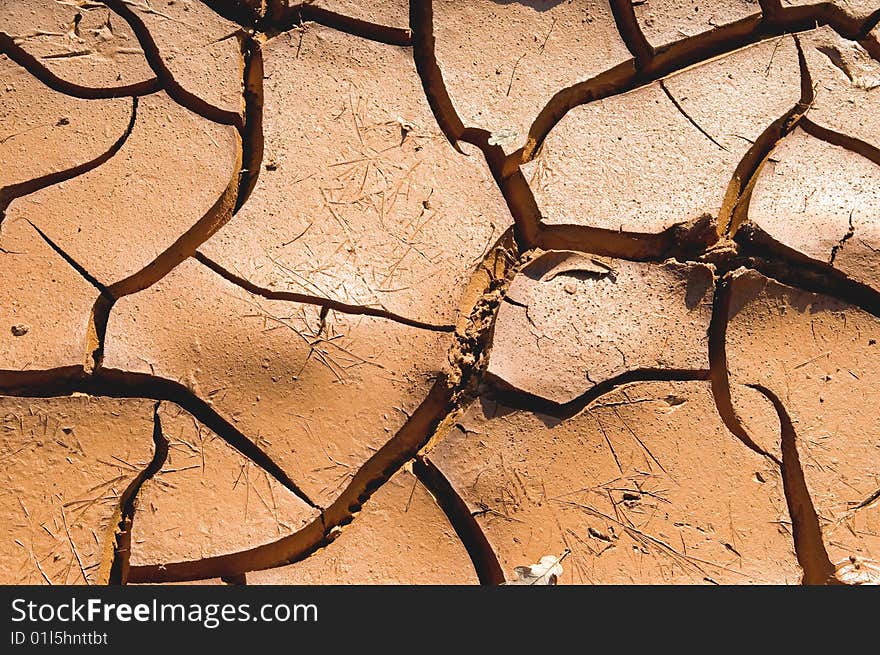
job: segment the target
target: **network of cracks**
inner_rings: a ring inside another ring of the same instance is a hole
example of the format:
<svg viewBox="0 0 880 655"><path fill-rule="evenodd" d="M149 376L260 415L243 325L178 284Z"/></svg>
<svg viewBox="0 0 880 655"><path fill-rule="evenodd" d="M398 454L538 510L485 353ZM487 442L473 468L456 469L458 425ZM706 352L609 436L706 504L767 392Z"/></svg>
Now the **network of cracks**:
<svg viewBox="0 0 880 655"><path fill-rule="evenodd" d="M562 583L868 583L880 581L880 345L880 5L874 0L727 0L709 3L668 0L367 1L327 0L0 0L0 418L0 515L8 536L0 546L0 571L6 583L502 583L545 555L565 556Z"/></svg>

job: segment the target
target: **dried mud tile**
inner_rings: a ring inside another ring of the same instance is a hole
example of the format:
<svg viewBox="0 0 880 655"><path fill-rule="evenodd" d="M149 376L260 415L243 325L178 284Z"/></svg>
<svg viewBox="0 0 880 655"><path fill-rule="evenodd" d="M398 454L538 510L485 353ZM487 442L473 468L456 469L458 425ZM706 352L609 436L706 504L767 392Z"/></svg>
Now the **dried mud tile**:
<svg viewBox="0 0 880 655"><path fill-rule="evenodd" d="M703 0L646 0L633 3L637 19L642 30L649 42L656 47L677 41L687 37L714 29L760 13L761 9L758 0L722 0L714 2Z"/></svg>
<svg viewBox="0 0 880 655"><path fill-rule="evenodd" d="M753 271L737 273L731 284L731 307L727 335L727 359L732 383L762 385L778 397L791 418L796 434L796 445L806 485L819 518L824 544L833 565L853 570L855 563L870 572L871 563L880 561L880 548L878 502L870 500L880 486L880 433L877 426L876 408L880 405L880 356L880 319L832 298L797 290L770 280Z"/></svg>
<svg viewBox="0 0 880 655"><path fill-rule="evenodd" d="M309 23L304 27L276 37L265 44L264 165L252 195L234 219L200 250L228 270L262 287L318 295L353 304L378 306L413 319L436 323L453 323L460 295L478 261L511 222L510 214L479 152L464 156L454 150L440 132L427 104L409 49L380 44Z"/></svg>
<svg viewBox="0 0 880 655"><path fill-rule="evenodd" d="M117 302L106 329L105 368L137 371L179 381L210 405L264 451L317 505L325 507L338 495L361 465L396 433L426 395L443 364L452 336L405 326L389 320L330 312L322 318L320 307L291 302L270 301L252 295L193 260L188 260L152 287Z"/></svg>
<svg viewBox="0 0 880 655"><path fill-rule="evenodd" d="M708 369L708 331L713 290L712 270L702 264L645 264L620 260L600 261L572 252L548 251L523 269L514 279L498 313L487 372L505 385L562 405L575 399L593 387L628 371L639 369Z"/></svg>
<svg viewBox="0 0 880 655"><path fill-rule="evenodd" d="M821 126L880 148L880 66L880 62L874 59L856 42L843 39L827 26L804 35L802 41L811 77L816 88L816 98L807 116Z"/></svg>
<svg viewBox="0 0 880 655"><path fill-rule="evenodd" d="M663 83L686 114L717 142L740 158L769 125L790 110L801 98L800 70L795 39L789 35L783 35L712 60L669 77Z"/></svg>
<svg viewBox="0 0 880 655"><path fill-rule="evenodd" d="M291 534L319 514L305 503L189 414L175 405L163 403L159 415L163 435L169 442L167 459L162 468L142 486L138 498L132 534L132 567L179 561L190 561L237 552L265 544Z"/></svg>
<svg viewBox="0 0 880 655"><path fill-rule="evenodd" d="M522 167L544 219L548 224L572 224L639 233L658 233L676 224L691 222L705 216L718 217L726 189L740 161L764 129L793 107L800 97L798 60L793 40L787 37L750 47L687 70L664 81L572 109L549 134L536 158Z"/></svg>
<svg viewBox="0 0 880 655"><path fill-rule="evenodd" d="M0 460L0 515L5 537L0 544L0 574L4 584L100 584L108 582L120 515L121 496L147 465L153 456L153 401L98 399L79 396L44 399L0 397L0 439L3 445Z"/></svg>
<svg viewBox="0 0 880 655"><path fill-rule="evenodd" d="M0 210L6 200L3 188L69 169L93 160L109 150L126 131L132 112L132 101L127 99L81 100L51 90L25 70L4 56L0 56L0 166Z"/></svg>
<svg viewBox="0 0 880 655"><path fill-rule="evenodd" d="M440 468L469 505L510 578L515 566L569 548L561 584L696 583L796 583L800 573L786 526L787 511L778 469L770 460L749 450L727 431L717 413L708 382L645 382L626 385L593 401L583 413L564 421L526 411L514 410L486 399L479 399L427 457Z"/></svg>
<svg viewBox="0 0 880 655"><path fill-rule="evenodd" d="M14 37L18 45L63 80L89 87L120 87L145 81L155 77L144 56L139 43L127 23L105 6L91 2L59 2L55 0L1 0L0 5L0 30Z"/></svg>
<svg viewBox="0 0 880 655"><path fill-rule="evenodd" d="M658 84L624 95L572 109L547 137L537 157L523 167L544 221L549 224L575 224L634 233L659 233L673 225L717 214L721 195L735 165L734 161L691 126L667 99ZM692 161L699 161L701 166L691 167ZM634 123L641 123L641 127L633 130Z"/></svg>
<svg viewBox="0 0 880 655"><path fill-rule="evenodd" d="M174 78L183 88L219 109L232 112L242 112L242 58L238 40L239 26L225 19L197 0L137 0L126 3L144 23L155 41L160 56Z"/></svg>
<svg viewBox="0 0 880 655"><path fill-rule="evenodd" d="M495 142L510 153L524 144L533 121L555 93L578 82L586 80L632 58L617 29L608 3L593 0L518 2L436 0L433 4L433 28L436 57L448 92L460 118L466 126L486 129L493 134Z"/></svg>
<svg viewBox="0 0 880 655"><path fill-rule="evenodd" d="M7 221L22 218L30 220L69 255L105 285L110 285L141 270L208 213L236 181L240 158L240 140L234 128L213 124L187 111L163 94L140 99L138 117L131 134L119 152L102 166L67 182L45 189L13 202L7 212ZM231 206L219 208L227 215L214 217L213 228L231 214Z"/></svg>
<svg viewBox="0 0 880 655"><path fill-rule="evenodd" d="M0 353L0 370L42 370L82 365L90 310L99 292L49 246L27 222L6 220L0 232Z"/></svg>
<svg viewBox="0 0 880 655"><path fill-rule="evenodd" d="M273 569L248 573L248 584L477 584L477 578L468 555L446 517L426 488L409 472L401 471L384 484L367 502L351 524L343 529L333 542L298 563Z"/></svg>
<svg viewBox="0 0 880 655"><path fill-rule="evenodd" d="M834 5L848 15L858 20L862 20L870 16L875 12L880 11L880 2L876 0L780 0L783 8L787 7L806 6L813 6L821 4L827 4Z"/></svg>
<svg viewBox="0 0 880 655"><path fill-rule="evenodd" d="M880 162L875 163L857 153L815 138L798 129L777 146L759 176L753 192L749 209L749 220L774 241L774 247L792 249L801 255L832 266L854 280L880 290Z"/></svg>
<svg viewBox="0 0 880 655"><path fill-rule="evenodd" d="M409 3L405 0L307 0L307 4L345 16L375 24L402 29L409 29Z"/></svg>

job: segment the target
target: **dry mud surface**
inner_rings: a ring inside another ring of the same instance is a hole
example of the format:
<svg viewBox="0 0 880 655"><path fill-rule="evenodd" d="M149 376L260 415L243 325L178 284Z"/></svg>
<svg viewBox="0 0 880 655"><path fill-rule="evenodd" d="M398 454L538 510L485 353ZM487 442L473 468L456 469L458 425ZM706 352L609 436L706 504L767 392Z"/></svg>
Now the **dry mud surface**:
<svg viewBox="0 0 880 655"><path fill-rule="evenodd" d="M876 0L610 0L312 0L0 0L0 582L18 584L226 583L493 584L528 580L530 564L562 561L559 583L854 584L880 582L880 2Z"/></svg>

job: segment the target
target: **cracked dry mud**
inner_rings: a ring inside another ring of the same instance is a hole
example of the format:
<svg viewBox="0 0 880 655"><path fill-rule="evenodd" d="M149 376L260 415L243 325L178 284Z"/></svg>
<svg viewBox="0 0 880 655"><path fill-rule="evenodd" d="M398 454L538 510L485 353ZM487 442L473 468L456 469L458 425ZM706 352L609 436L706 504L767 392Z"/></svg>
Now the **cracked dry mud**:
<svg viewBox="0 0 880 655"><path fill-rule="evenodd" d="M515 569L569 551L559 583L880 583L880 26L878 0L642 0L393 0L388 2L332 0L0 0L0 517L0 578L4 583L497 584L516 579Z"/></svg>

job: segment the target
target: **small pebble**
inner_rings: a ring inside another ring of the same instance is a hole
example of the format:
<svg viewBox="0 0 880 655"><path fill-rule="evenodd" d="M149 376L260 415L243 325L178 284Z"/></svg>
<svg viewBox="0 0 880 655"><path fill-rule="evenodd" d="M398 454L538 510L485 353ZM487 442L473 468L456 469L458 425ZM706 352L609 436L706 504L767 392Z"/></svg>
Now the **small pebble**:
<svg viewBox="0 0 880 655"><path fill-rule="evenodd" d="M14 336L18 337L23 336L29 332L29 326L25 324L17 324L12 326L11 331Z"/></svg>

